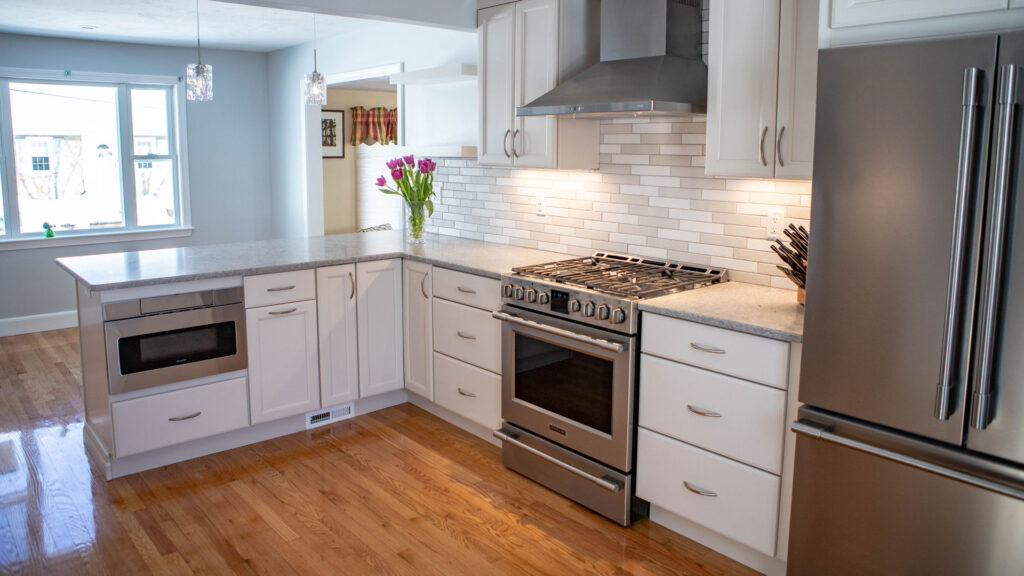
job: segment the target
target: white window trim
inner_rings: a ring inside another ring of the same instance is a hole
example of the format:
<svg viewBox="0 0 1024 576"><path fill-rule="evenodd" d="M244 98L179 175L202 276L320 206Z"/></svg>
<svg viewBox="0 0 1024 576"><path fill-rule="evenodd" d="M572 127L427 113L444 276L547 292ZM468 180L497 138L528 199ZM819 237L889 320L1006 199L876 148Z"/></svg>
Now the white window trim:
<svg viewBox="0 0 1024 576"><path fill-rule="evenodd" d="M139 240L191 236L192 230L188 158L188 143L184 78L180 76L150 75L0 67L0 76L15 81L45 80L145 85L171 86L176 104L172 109L178 144L178 155L177 172L180 218L178 225L171 226L124 229L108 232L91 232L51 238L0 236L0 251L45 247L107 243L131 240ZM13 158L13 149L9 153L4 148L5 138L0 138L0 172L6 168L8 154ZM4 195L17 194L17 190L5 190ZM4 132L10 131L11 127L6 125ZM14 181L13 176L8 182Z"/></svg>

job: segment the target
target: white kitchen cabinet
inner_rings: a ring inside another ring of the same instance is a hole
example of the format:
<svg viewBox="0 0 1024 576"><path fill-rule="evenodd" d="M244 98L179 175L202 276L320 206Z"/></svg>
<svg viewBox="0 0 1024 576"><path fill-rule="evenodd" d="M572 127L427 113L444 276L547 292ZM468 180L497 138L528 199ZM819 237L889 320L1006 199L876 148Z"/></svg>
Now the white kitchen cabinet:
<svg viewBox="0 0 1024 576"><path fill-rule="evenodd" d="M356 292L358 327L359 394L361 398L403 388L404 384L403 355L402 280L402 263L401 258L369 262L361 262L356 265Z"/></svg>
<svg viewBox="0 0 1024 576"><path fill-rule="evenodd" d="M357 331L356 264L317 268L316 279L318 298L318 323L320 358L320 390L322 405L328 407L357 399L359 395L359 383Z"/></svg>
<svg viewBox="0 0 1024 576"><path fill-rule="evenodd" d="M403 280L404 284L403 296L405 368L405 389L430 400L434 400L433 371L433 349L431 292L432 288L432 265L406 260L404 264Z"/></svg>
<svg viewBox="0 0 1024 576"><path fill-rule="evenodd" d="M315 300L246 309L246 325L251 423L256 424L320 408L320 398L316 306Z"/></svg>
<svg viewBox="0 0 1024 576"><path fill-rule="evenodd" d="M712 0L710 4L708 118L706 171L707 175L764 178L811 179L816 91L818 13L816 2L801 0L763 0L756 2L731 2Z"/></svg>
<svg viewBox="0 0 1024 576"><path fill-rule="evenodd" d="M572 76L598 60L598 47L595 35L591 33L599 7L584 0L522 0L485 9L478 12L480 114L479 163L485 165L573 169L597 169L599 165L599 121L543 117L515 117L515 107L524 105L555 87L560 81Z"/></svg>

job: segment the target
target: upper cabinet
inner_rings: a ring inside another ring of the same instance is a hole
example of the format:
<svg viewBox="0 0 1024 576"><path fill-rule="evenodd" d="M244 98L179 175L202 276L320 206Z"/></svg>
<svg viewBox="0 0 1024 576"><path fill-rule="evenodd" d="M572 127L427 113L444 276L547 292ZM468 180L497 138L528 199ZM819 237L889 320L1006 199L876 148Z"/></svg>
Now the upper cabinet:
<svg viewBox="0 0 1024 576"><path fill-rule="evenodd" d="M558 119L551 117L515 117L515 107L524 105L552 89L562 80L568 79L598 59L598 46L595 21L600 7L584 0L522 0L485 9L478 12L480 114L479 163L484 165L574 169L597 169L599 164L599 124L597 120Z"/></svg>
<svg viewBox="0 0 1024 576"><path fill-rule="evenodd" d="M910 40L1017 29L1024 25L1024 0L820 0L822 15L819 42L821 48L849 45Z"/></svg>
<svg viewBox="0 0 1024 576"><path fill-rule="evenodd" d="M816 2L805 0L767 0L741 3L711 0L709 20L709 83L706 174L717 176L796 179L811 179L812 170L816 87L818 15Z"/></svg>

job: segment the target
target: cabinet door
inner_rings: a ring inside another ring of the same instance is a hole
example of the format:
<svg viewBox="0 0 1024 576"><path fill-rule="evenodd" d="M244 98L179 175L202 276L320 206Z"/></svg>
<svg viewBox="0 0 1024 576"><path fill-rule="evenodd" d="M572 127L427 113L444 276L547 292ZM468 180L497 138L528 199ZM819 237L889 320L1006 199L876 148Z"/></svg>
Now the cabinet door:
<svg viewBox="0 0 1024 576"><path fill-rule="evenodd" d="M709 20L709 80L706 173L712 175L772 178L774 173L775 120L777 96L779 20L779 0L764 0L752 2L727 2L723 0L711 0Z"/></svg>
<svg viewBox="0 0 1024 576"><path fill-rule="evenodd" d="M776 135L775 174L777 178L810 180L812 175L813 148L816 99L817 65L818 3L799 0L781 0L779 52L777 127Z"/></svg>
<svg viewBox="0 0 1024 576"><path fill-rule="evenodd" d="M316 300L249 309L246 311L249 385L251 421L255 424L306 412L320 407L318 354L317 341Z"/></svg>
<svg viewBox="0 0 1024 576"><path fill-rule="evenodd" d="M404 383L403 364L402 287L402 271L401 258L371 262L361 262L356 265L358 329L359 387L361 398L403 388Z"/></svg>
<svg viewBox="0 0 1024 576"><path fill-rule="evenodd" d="M515 4L515 106L523 106L554 88L558 80L558 0L523 0ZM515 117L512 147L515 165L526 167L556 168L556 119L551 117Z"/></svg>
<svg viewBox="0 0 1024 576"><path fill-rule="evenodd" d="M405 388L430 400L434 399L433 389L432 342L432 308L431 304L432 286L432 266L418 262L404 261L404 288L403 292L404 312Z"/></svg>
<svg viewBox="0 0 1024 576"><path fill-rule="evenodd" d="M511 151L511 134L514 111L513 88L515 80L515 31L516 9L515 4L507 4L479 11L478 39L480 108L480 129L478 159L479 164L511 166L512 162Z"/></svg>
<svg viewBox="0 0 1024 576"><path fill-rule="evenodd" d="M359 397L357 343L357 319L355 285L356 265L351 264L317 269L316 275L318 298L318 314L320 361L320 387L322 404L326 407L354 400Z"/></svg>

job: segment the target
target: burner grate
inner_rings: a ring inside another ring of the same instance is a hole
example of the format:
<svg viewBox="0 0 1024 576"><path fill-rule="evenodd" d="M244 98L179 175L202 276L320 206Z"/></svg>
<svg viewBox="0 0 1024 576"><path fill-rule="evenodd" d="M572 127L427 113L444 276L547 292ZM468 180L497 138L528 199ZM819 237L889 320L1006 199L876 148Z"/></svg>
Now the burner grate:
<svg viewBox="0 0 1024 576"><path fill-rule="evenodd" d="M597 252L594 256L514 268L513 272L520 275L572 285L614 295L638 299L649 298L722 282L726 273L722 270L677 263L664 262L614 254Z"/></svg>

